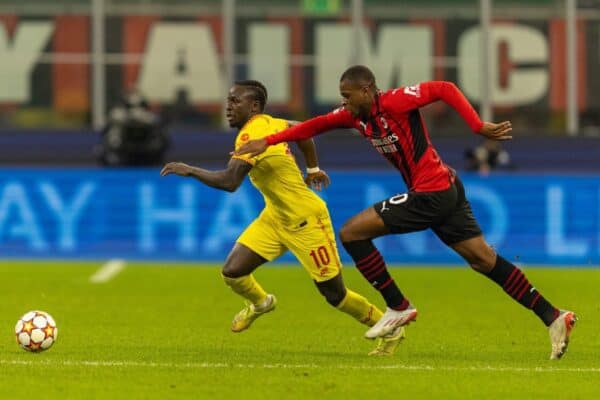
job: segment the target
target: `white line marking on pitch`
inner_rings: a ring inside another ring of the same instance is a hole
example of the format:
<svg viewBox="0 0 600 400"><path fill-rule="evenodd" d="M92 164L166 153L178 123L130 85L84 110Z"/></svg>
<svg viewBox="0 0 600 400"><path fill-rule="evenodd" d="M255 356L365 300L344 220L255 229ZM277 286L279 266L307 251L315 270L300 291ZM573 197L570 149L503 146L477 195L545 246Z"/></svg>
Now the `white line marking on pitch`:
<svg viewBox="0 0 600 400"><path fill-rule="evenodd" d="M105 264L90 277L90 282L95 283L104 283L110 280L116 276L124 268L126 264L124 260L114 259L115 260L110 260Z"/></svg>
<svg viewBox="0 0 600 400"><path fill-rule="evenodd" d="M160 368L184 368L209 369L232 368L248 369L252 368L273 369L297 369L301 368L316 369L341 369L374 370L402 370L425 371L459 371L482 372L532 372L551 373L555 372L600 373L600 368L588 367L590 368L532 367L470 366L471 367L449 366L415 365L398 364L390 365L349 365L339 364L328 366L313 364L267 364L217 363L172 363L129 361L93 361L79 360L65 361L43 360L0 360L0 365L18 365L69 366L108 367L137 367Z"/></svg>

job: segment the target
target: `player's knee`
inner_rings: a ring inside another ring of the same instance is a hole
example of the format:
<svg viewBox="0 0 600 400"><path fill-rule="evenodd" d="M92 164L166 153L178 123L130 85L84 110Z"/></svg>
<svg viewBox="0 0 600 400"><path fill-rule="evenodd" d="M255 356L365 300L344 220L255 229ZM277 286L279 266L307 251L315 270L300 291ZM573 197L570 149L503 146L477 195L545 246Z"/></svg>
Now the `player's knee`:
<svg viewBox="0 0 600 400"><path fill-rule="evenodd" d="M221 272L224 277L231 278L237 278L243 275L239 271L234 265L227 263L222 267L222 270Z"/></svg>
<svg viewBox="0 0 600 400"><path fill-rule="evenodd" d="M319 287L320 292L328 303L333 306L336 307L343 301L346 295L346 289L342 287L343 288L331 287Z"/></svg>
<svg viewBox="0 0 600 400"><path fill-rule="evenodd" d="M323 293L324 296L327 302L334 307L336 307L342 302L346 295L345 291L330 291L332 292Z"/></svg>
<svg viewBox="0 0 600 400"><path fill-rule="evenodd" d="M476 263L470 262L469 264L472 269L477 272L481 273L485 273L485 268L481 265Z"/></svg>
<svg viewBox="0 0 600 400"><path fill-rule="evenodd" d="M354 240L353 237L352 233L347 224L343 225L339 232L339 236L340 240L342 243L346 243L350 242Z"/></svg>
<svg viewBox="0 0 600 400"><path fill-rule="evenodd" d="M494 267L494 265L492 264L481 264L477 265L477 271L486 275L490 273Z"/></svg>
<svg viewBox="0 0 600 400"><path fill-rule="evenodd" d="M496 254L492 248L486 245L487 246L480 246L463 249L463 251L458 251L468 263L472 269L478 272L485 274L489 273L494 267L496 258Z"/></svg>
<svg viewBox="0 0 600 400"><path fill-rule="evenodd" d="M354 222L354 219L351 219L344 224L341 228L339 232L339 237L342 242L349 242L362 240L369 239L365 234L361 232L361 224Z"/></svg>
<svg viewBox="0 0 600 400"><path fill-rule="evenodd" d="M494 266L494 262L487 257L477 257L476 259L470 260L469 259L469 264L472 269L480 273L484 274L488 274L492 270Z"/></svg>

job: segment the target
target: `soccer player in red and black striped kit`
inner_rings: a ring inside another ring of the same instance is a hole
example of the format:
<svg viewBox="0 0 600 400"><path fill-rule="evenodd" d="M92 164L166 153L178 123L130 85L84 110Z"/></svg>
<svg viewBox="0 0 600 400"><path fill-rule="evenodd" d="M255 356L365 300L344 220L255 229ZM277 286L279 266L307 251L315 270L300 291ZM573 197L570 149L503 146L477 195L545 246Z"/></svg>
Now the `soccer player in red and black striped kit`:
<svg viewBox="0 0 600 400"><path fill-rule="evenodd" d="M496 253L486 242L465 195L465 190L455 171L443 163L432 145L419 108L436 101L441 100L453 107L473 131L493 140L510 140L511 123L507 121L498 124L481 121L477 113L459 89L450 82L432 81L382 92L377 88L374 75L366 66L353 66L343 73L340 80L340 92L342 96L342 106L330 113L313 118L288 129L242 146L236 154L259 154L269 146L282 142L302 140L336 128L355 128L401 173L409 191L381 201L351 218L341 229L340 238L344 247L353 259L362 275L382 294L388 308L378 323L364 334L369 338L392 336L396 331L416 318L417 310L402 293L390 275L383 258L371 240L384 235L418 231L430 228L446 244L466 260L472 268L496 282L510 296L525 307L532 310L548 327L552 346L551 359L559 359L566 350L572 328L577 320L574 312L559 310L547 301L529 281L520 269Z"/></svg>

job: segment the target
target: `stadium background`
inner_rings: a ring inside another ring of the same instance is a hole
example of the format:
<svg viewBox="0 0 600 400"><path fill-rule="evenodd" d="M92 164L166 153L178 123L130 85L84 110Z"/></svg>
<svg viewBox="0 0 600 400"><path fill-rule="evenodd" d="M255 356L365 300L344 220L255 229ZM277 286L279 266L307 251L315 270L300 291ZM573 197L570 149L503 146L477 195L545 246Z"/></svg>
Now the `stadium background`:
<svg viewBox="0 0 600 400"><path fill-rule="evenodd" d="M512 1L424 1L414 2L365 0L245 1L70 0L49 2L0 0L0 222L0 249L3 258L140 259L222 261L236 236L259 211L262 201L247 183L235 194L222 193L182 179L158 177L159 166L136 169L100 166L94 151L109 113L124 93L137 89L149 100L152 109L166 122L171 141L166 158L218 169L226 163L234 137L223 125L222 100L232 80L250 78L263 80L270 91L269 112L298 120L332 109L338 101L337 86L339 73L352 62L371 65L382 89L435 78L456 82L486 118L513 121L515 140L505 145L515 167L488 175L462 172L473 206L491 244L508 257L525 264L600 265L600 172L599 62L600 10L598 1L544 0ZM317 138L322 167L330 172L334 183L325 193L336 228L356 212L376 201L405 189L400 179L361 138L350 132L337 132ZM446 162L461 171L465 168L464 151L480 142L450 108L438 103L424 110L432 138ZM379 243L390 263L456 263L461 262L427 232L385 239Z"/></svg>

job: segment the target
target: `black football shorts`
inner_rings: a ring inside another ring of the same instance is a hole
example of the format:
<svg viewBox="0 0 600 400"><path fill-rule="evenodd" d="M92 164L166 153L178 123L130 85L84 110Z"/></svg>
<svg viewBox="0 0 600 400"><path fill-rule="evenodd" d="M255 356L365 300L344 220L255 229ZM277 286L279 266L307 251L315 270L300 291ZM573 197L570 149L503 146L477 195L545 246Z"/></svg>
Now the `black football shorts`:
<svg viewBox="0 0 600 400"><path fill-rule="evenodd" d="M430 228L447 246L481 235L482 232L472 212L471 206L466 197L464 187L457 175L455 180L449 189L436 192L410 192L396 195L377 203L373 207L383 220L392 233L406 233L424 230Z"/></svg>

